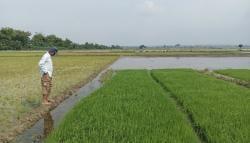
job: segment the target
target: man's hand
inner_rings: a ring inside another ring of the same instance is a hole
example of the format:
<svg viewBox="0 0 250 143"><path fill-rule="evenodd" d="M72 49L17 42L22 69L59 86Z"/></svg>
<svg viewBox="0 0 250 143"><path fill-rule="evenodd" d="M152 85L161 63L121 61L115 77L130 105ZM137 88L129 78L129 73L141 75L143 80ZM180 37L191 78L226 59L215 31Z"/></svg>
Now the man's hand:
<svg viewBox="0 0 250 143"><path fill-rule="evenodd" d="M47 78L49 77L49 76L48 72L47 72L42 75Z"/></svg>

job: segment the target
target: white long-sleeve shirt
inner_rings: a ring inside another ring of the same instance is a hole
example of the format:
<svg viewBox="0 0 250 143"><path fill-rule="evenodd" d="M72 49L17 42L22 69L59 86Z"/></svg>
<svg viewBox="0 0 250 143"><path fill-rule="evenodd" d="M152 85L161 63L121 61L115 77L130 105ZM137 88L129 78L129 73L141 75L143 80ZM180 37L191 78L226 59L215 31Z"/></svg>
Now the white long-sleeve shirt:
<svg viewBox="0 0 250 143"><path fill-rule="evenodd" d="M52 77L53 69L53 65L52 61L51 56L47 51L42 57L39 62L40 71L41 77L42 77L44 73L48 73L50 77Z"/></svg>

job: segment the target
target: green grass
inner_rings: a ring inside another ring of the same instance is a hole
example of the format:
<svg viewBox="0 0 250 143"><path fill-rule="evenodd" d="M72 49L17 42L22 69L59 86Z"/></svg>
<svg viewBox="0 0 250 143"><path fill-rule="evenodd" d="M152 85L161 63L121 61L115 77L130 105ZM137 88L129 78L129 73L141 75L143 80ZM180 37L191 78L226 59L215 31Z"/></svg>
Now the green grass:
<svg viewBox="0 0 250 143"><path fill-rule="evenodd" d="M235 78L243 80L250 82L250 70L248 69L226 69L224 70L216 70L215 72L219 73L220 74L221 74Z"/></svg>
<svg viewBox="0 0 250 143"><path fill-rule="evenodd" d="M39 70L38 63L43 53L36 53L28 52L13 53L11 51L11 55L4 53L0 53L0 68L1 66L0 75L0 112L1 110L0 119L0 132L3 132L15 125L16 120L21 117L25 113L31 111L40 105L41 95L41 86ZM70 91L74 85L80 85L85 82L92 74L100 71L107 65L116 59L117 59L117 56L81 56L77 55L73 56L66 56L60 55L53 58L54 69L53 78L53 84L51 97L59 96L65 91Z"/></svg>
<svg viewBox="0 0 250 143"><path fill-rule="evenodd" d="M177 109L175 102L171 99L169 94L164 91L152 78L149 72L144 70L135 71L131 71L118 71L111 79L106 81L103 87L79 102L66 116L55 131L47 138L46 143L55 143L59 142L63 143L100 142L152 142L191 143L199 142L186 117L182 112Z"/></svg>
<svg viewBox="0 0 250 143"><path fill-rule="evenodd" d="M249 89L221 80L216 79L191 70L154 70L153 74L177 99L182 105L184 109L191 113L196 126L203 130L203 132L206 136L208 141L206 142L221 143L245 143L250 142L250 123L249 125L250 117L250 93Z"/></svg>

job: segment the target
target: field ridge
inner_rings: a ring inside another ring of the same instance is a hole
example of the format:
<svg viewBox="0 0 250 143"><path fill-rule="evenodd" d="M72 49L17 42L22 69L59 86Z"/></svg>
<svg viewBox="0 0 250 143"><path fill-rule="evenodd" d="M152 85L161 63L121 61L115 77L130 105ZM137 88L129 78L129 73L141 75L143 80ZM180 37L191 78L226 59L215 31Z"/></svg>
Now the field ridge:
<svg viewBox="0 0 250 143"><path fill-rule="evenodd" d="M232 83L236 84L240 86L247 87L245 88L250 88L250 82L246 80L245 80L235 77L221 73L220 73L216 71L211 71L213 72L200 72L202 73L218 79L226 81Z"/></svg>
<svg viewBox="0 0 250 143"><path fill-rule="evenodd" d="M197 136L200 141L200 142L204 143L208 143L209 142L205 131L203 128L196 123L191 112L183 106L183 103L179 100L178 99L171 91L170 93L170 90L158 79L157 78L152 72L153 71L150 71L150 75L155 82L167 93L169 93L172 100L176 103L177 109L179 109L182 113L186 115L187 119L191 126L193 130Z"/></svg>

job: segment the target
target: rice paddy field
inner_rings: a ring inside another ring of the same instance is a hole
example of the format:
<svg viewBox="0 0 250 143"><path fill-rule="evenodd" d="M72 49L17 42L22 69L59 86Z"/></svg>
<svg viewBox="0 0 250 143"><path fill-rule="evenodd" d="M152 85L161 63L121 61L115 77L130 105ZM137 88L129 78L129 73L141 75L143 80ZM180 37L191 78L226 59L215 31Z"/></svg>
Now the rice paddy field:
<svg viewBox="0 0 250 143"><path fill-rule="evenodd" d="M170 99L170 94L165 92L151 77L148 71L120 71L100 89L80 102L65 118L60 127L48 138L47 142L50 143L62 142L67 143L72 142L79 143L83 141L88 142L177 142L197 142L199 141L185 117L176 107L174 101Z"/></svg>
<svg viewBox="0 0 250 143"><path fill-rule="evenodd" d="M26 53L18 52L0 52L0 65L1 69L0 72L0 112L1 110L0 119L0 124L1 122L0 131L3 132L14 125L15 125L16 120L20 118L23 114L28 112L39 106L40 106L41 95L40 76L39 72L38 63L40 59L44 52L30 52ZM73 86L80 85L86 82L90 76L101 71L103 68L117 59L117 56L93 56L71 55L60 55L53 57L54 70L53 83L53 87L51 97L59 96L65 92L71 90Z"/></svg>
<svg viewBox="0 0 250 143"><path fill-rule="evenodd" d="M183 107L191 116L195 123L195 127L196 125L206 137L207 142L249 142L250 140L249 131L250 127L248 123L250 119L250 112L249 114L250 106L249 102L250 100L250 93L249 89L221 80L215 79L194 71L190 70L157 70L153 71L153 75L160 81L162 85L168 89Z"/></svg>
<svg viewBox="0 0 250 143"><path fill-rule="evenodd" d="M194 143L198 142L211 143L246 143L250 142L250 92L249 88L242 86L210 76L198 71L189 69L157 69L153 70L126 70L110 71L101 78L104 80L102 87L90 95L80 101L68 112L64 118L60 120L59 126L45 139L45 143L56 143L107 142L149 142ZM1 113L0 118L0 133L4 132L13 126L17 120L21 118L24 114L29 112L40 106L41 94L40 77L39 73L38 62L43 54L40 50L32 52L0 52L0 65L3 70L0 70L0 109ZM179 54L185 56L192 56L189 51L153 52L155 51L121 51L117 50L100 52L96 51L63 51L53 58L54 69L52 94L51 97L57 97L71 90L76 86L82 85L88 81L90 77L98 73L121 56L159 56L175 56ZM243 69L227 69L223 70L216 70L217 73L229 76L246 81L250 81L250 71ZM200 55L199 51L193 51L192 54ZM201 51L209 55L211 51Z"/></svg>
<svg viewBox="0 0 250 143"><path fill-rule="evenodd" d="M155 70L151 71L139 70L131 70L119 71L109 80L105 82L103 87L77 104L66 116L55 131L47 138L46 143L51 143L62 142L66 143L71 142L80 142L84 141L89 142L204 142L219 143L223 142L232 143L241 143L250 142L250 127L249 123L250 119L250 90L244 87L228 82L214 78L193 70L185 69L172 69L168 70Z"/></svg>
<svg viewBox="0 0 250 143"><path fill-rule="evenodd" d="M223 70L218 70L214 71L217 72L217 73L232 77L238 79L243 80L249 82L250 82L250 70L248 69L227 69Z"/></svg>

